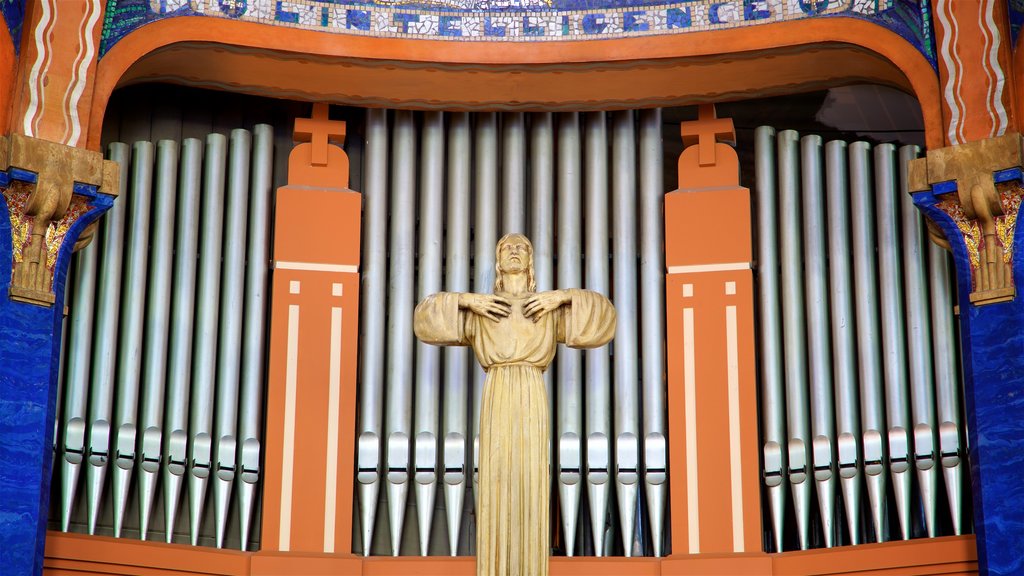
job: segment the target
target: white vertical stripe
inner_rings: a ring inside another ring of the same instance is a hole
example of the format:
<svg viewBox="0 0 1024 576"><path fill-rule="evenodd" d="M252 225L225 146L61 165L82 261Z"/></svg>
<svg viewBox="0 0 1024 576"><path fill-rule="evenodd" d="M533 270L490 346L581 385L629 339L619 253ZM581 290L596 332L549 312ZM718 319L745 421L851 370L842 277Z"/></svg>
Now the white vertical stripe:
<svg viewBox="0 0 1024 576"><path fill-rule="evenodd" d="M87 19L85 27L79 30L79 51L74 66L74 71L72 79L65 94L63 115L66 123L64 143L71 146L77 146L81 134L81 123L78 111L78 106L85 89L88 80L87 75L88 67L92 64L95 51L95 44L94 31L103 10L100 0L88 0Z"/></svg>
<svg viewBox="0 0 1024 576"><path fill-rule="evenodd" d="M730 456L731 497L732 507L733 552L744 552L743 498L742 485L740 419L737 312L737 306L726 306L726 313L728 393Z"/></svg>
<svg viewBox="0 0 1024 576"><path fill-rule="evenodd" d="M29 87L29 103L23 121L23 133L28 136L35 136L36 132L33 121L37 112L41 107L43 95L43 88L41 78L49 68L50 39L52 35L48 33L51 19L51 9L56 9L56 5L51 7L51 2L47 0L40 3L42 11L40 19L36 27L34 36L36 51L36 58L31 69L28 83Z"/></svg>
<svg viewBox="0 0 1024 576"><path fill-rule="evenodd" d="M342 328L342 307L332 307L331 320L328 415L326 462L327 466L325 492L324 526L324 553L334 553L335 544L336 510L338 466L338 442L340 398Z"/></svg>
<svg viewBox="0 0 1024 576"><path fill-rule="evenodd" d="M989 94L986 105L993 120L993 129L989 136L994 137L1003 135L1008 125L1008 119L1002 96L1005 89L1005 75L998 61L998 54L1001 42L1001 36L994 19L994 1L989 1L983 6L984 16L984 22L982 26L985 31L986 44L989 48L986 73L991 84Z"/></svg>
<svg viewBox="0 0 1024 576"><path fill-rule="evenodd" d="M299 305L289 305L287 339L286 380L282 470L279 551L290 551L290 539L294 460L296 402L298 359L299 313Z"/></svg>
<svg viewBox="0 0 1024 576"><path fill-rule="evenodd" d="M695 349L693 308L684 308L683 313L684 376L684 392L686 443L688 531L689 553L694 554L699 553L699 521L697 471L697 442L695 376Z"/></svg>

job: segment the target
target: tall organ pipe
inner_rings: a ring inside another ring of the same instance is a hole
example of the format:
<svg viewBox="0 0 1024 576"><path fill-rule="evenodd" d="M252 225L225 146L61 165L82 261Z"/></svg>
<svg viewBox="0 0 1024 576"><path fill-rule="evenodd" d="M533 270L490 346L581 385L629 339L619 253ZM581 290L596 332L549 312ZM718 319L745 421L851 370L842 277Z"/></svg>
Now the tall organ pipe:
<svg viewBox="0 0 1024 576"><path fill-rule="evenodd" d="M99 249L97 239L81 250L77 256L70 309L70 326L68 337L68 356L64 388L64 407L62 417L64 431L61 464L61 531L69 531L71 514L74 506L82 463L85 455L86 405L89 386L89 375L93 342L94 313L96 294L96 272Z"/></svg>
<svg viewBox="0 0 1024 576"><path fill-rule="evenodd" d="M875 540L881 542L888 539L885 533L886 493L887 479L884 473L888 449L883 437L885 426L883 381L881 352L879 348L880 334L875 251L875 211L872 191L869 144L862 142L849 144L850 186L852 224L857 336L857 349L860 380L861 418L863 434L863 461Z"/></svg>
<svg viewBox="0 0 1024 576"><path fill-rule="evenodd" d="M201 140L191 138L183 140L176 217L176 234L168 352L168 377L166 389L163 454L164 465L163 476L165 516L165 537L167 544L172 541L180 494L188 460L187 454L188 410L191 383L193 331L199 225L199 214L203 145Z"/></svg>
<svg viewBox="0 0 1024 576"><path fill-rule="evenodd" d="M367 113L362 259L361 293L367 296L360 302L361 327L360 350L360 393L359 436L357 448L357 479L363 556L369 556L371 550L381 478L385 368L384 364L385 342L385 298L369 297L375 294L384 294L387 287L388 145L387 110L370 108Z"/></svg>
<svg viewBox="0 0 1024 576"><path fill-rule="evenodd" d="M861 501L860 418L857 378L857 367L850 253L849 195L846 142L836 140L826 143L826 166L828 221L828 233L833 371L837 428L838 472L842 488L848 529L852 544L860 544L862 540L860 527Z"/></svg>
<svg viewBox="0 0 1024 576"><path fill-rule="evenodd" d="M440 370L441 348L416 340L416 378L414 476L419 535L419 552L422 557L428 553L436 490L438 456L437 452L440 398ZM442 276L444 189L444 119L441 112L426 112L423 120L421 146L418 276L417 301L442 289Z"/></svg>
<svg viewBox="0 0 1024 576"><path fill-rule="evenodd" d="M224 233L225 238L220 299L221 319L218 335L216 402L216 416L214 422L214 468L215 540L217 547L223 547L228 518L228 510L236 474L238 398L241 364L241 350L244 295L245 254L247 225L247 202L249 195L249 162L251 154L251 135L247 130L235 129L230 134L229 170Z"/></svg>
<svg viewBox="0 0 1024 576"><path fill-rule="evenodd" d="M557 383L557 428L553 429L557 436L558 485L563 534L567 556L575 556L577 525L580 501L583 421L582 414L583 396L582 352L560 344L556 357L558 378ZM582 286L580 204L582 181L579 113L559 113L558 126L558 251L557 286L562 289Z"/></svg>
<svg viewBox="0 0 1024 576"><path fill-rule="evenodd" d="M622 541L625 557L633 556L635 524L638 496L640 447L639 442L639 372L637 364L638 348L636 205L636 142L633 113L628 110L613 113L613 155L612 216L611 220L614 270L614 303L618 318L615 337L614 378L615 480Z"/></svg>
<svg viewBox="0 0 1024 576"><path fill-rule="evenodd" d="M937 438L931 341L931 322L929 316L927 272L927 240L923 232L922 216L913 204L907 181L907 165L918 156L918 147L904 146L899 149L899 200L901 212L903 255L905 264L908 360L911 390L914 444L913 456L921 495L928 537L936 536L936 511L938 468L936 449Z"/></svg>
<svg viewBox="0 0 1024 576"><path fill-rule="evenodd" d="M779 303L778 208L775 143L776 135L774 128L763 126L755 130L755 156L758 245L758 268L761 341L762 426L764 441L763 451L764 481L767 488L773 541L776 552L782 552L786 501L785 480L788 473L786 446L785 398L782 354L778 344L782 339L782 334Z"/></svg>
<svg viewBox="0 0 1024 576"><path fill-rule="evenodd" d="M665 526L664 519L667 457L665 417L664 352L664 293L665 260L663 250L663 214L664 190L662 166L661 109L651 109L639 111L639 144L640 180L639 201L640 297L641 371L643 414L644 475L653 555L658 557L662 556L662 543Z"/></svg>
<svg viewBox="0 0 1024 576"><path fill-rule="evenodd" d="M457 556L467 482L467 406L470 398L467 386L471 385L470 356L468 347L448 346L443 349L444 367L443 417L444 441L444 489L449 541L449 555ZM446 266L445 290L451 292L468 292L470 288L470 260L466 247L470 245L470 176L471 158L469 113L464 112L450 113L448 133Z"/></svg>
<svg viewBox="0 0 1024 576"><path fill-rule="evenodd" d="M807 328L812 337L808 339L809 349L810 392L813 475L816 483L819 507L826 548L836 544L837 528L835 521L836 471L835 460L836 443L833 407L833 370L830 352L831 344L829 320L829 291L826 264L825 204L825 195L822 169L823 165L821 136L809 135L802 138L802 160L804 277L806 289Z"/></svg>
<svg viewBox="0 0 1024 576"><path fill-rule="evenodd" d="M493 290L495 259L495 248L498 238L498 176L497 115L493 113L477 114L474 137L475 189L474 262L474 276L473 291L479 293L489 293ZM475 376L471 422L473 429L473 452L474 482L476 482L478 470L480 411L485 372L478 365L473 368Z"/></svg>
<svg viewBox="0 0 1024 576"><path fill-rule="evenodd" d="M138 490L141 540L146 539L157 480L162 458L162 424L165 405L165 381L167 361L168 331L174 243L175 199L177 192L178 142L163 139L157 145L156 181L153 203L154 218L150 231L151 253L149 263L149 276L145 318L145 345L142 363L142 402L139 418L140 429Z"/></svg>
<svg viewBox="0 0 1024 576"><path fill-rule="evenodd" d="M410 460L410 434L412 426L413 338L414 273L415 269L416 145L414 119L411 111L396 111L392 144L394 161L391 167L391 198L392 214L390 226L390 261L388 290L389 298L387 366L387 385L388 395L386 408L388 505L391 534L391 551L393 556L399 555L408 488Z"/></svg>
<svg viewBox="0 0 1024 576"><path fill-rule="evenodd" d="M799 545L802 550L809 547L811 485L809 479L810 453L806 335L803 283L801 279L802 259L800 225L798 133L788 130L778 133L780 214L782 279L782 293L784 360L789 441L789 480L793 494Z"/></svg>
<svg viewBox="0 0 1024 576"><path fill-rule="evenodd" d="M879 267L882 317L882 336L887 414L889 426L889 460L902 539L910 539L910 449L907 389L907 359L904 347L905 333L901 262L898 231L898 205L894 149L891 144L880 144L875 149L875 189L877 206Z"/></svg>
<svg viewBox="0 0 1024 576"><path fill-rule="evenodd" d="M226 153L226 138L220 134L211 134L207 136L201 212L199 269L196 293L196 312L189 430L191 435L189 467L190 542L197 546L206 498L206 490L212 467L212 431L215 388L215 373L217 366L217 341L221 271L222 235Z"/></svg>
<svg viewBox="0 0 1024 576"><path fill-rule="evenodd" d="M608 517L608 497L611 461L611 396L610 359L607 347L585 351L587 382L586 422L587 430L587 478L591 517L591 527L596 557L607 555L605 534ZM586 288L609 296L608 243L608 167L606 115L602 112L590 112L585 116L585 214L586 232L585 251L586 257L585 274Z"/></svg>
<svg viewBox="0 0 1024 576"><path fill-rule="evenodd" d="M502 115L502 233L526 233L526 212L526 138L525 117L523 112L509 112Z"/></svg>
<svg viewBox="0 0 1024 576"><path fill-rule="evenodd" d="M954 300L951 287L949 256L945 250L929 241L928 254L929 280L935 376L939 441L942 467L954 534L960 535L963 529L962 496L964 446L962 442L964 431L960 417L960 391L957 384L956 349L953 312Z"/></svg>
<svg viewBox="0 0 1024 576"><path fill-rule="evenodd" d="M87 496L88 534L94 534L99 515L110 444L110 426L116 371L116 347L119 320L125 222L127 209L128 172L130 155L130 147L122 143L112 143L109 148L109 158L119 165L119 198L106 216L106 224L103 229L96 313L95 339L97 343L93 355L89 410L89 451L87 473Z"/></svg>
<svg viewBox="0 0 1024 576"><path fill-rule="evenodd" d="M120 537L128 499L128 489L136 452L137 414L142 356L145 299L139 296L145 294L147 279L148 241L153 171L153 145L148 142L136 142L133 147L132 162L132 192L129 205L129 234L127 242L127 256L123 282L121 305L123 317L118 340L118 381L115 414L114 464L112 471L114 537Z"/></svg>
<svg viewBox="0 0 1024 576"><path fill-rule="evenodd" d="M269 260L269 233L272 186L273 128L265 123L254 126L249 197L244 298L244 328L242 338L238 437L241 441L236 466L239 479L237 501L239 515L241 550L247 549L259 473L261 428L262 420L262 396Z"/></svg>

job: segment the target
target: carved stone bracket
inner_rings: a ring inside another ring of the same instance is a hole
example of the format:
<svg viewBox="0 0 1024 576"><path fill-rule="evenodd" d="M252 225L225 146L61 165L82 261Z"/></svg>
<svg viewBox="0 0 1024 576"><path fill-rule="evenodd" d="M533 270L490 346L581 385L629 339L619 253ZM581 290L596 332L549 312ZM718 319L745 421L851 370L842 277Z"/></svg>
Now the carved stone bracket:
<svg viewBox="0 0 1024 576"><path fill-rule="evenodd" d="M53 282L59 253L73 226L94 208L92 189L110 196L116 195L118 188L117 164L103 159L100 153L16 134L0 138L0 168L5 174L6 185L2 190L10 222L12 247L10 295L12 299L50 307L55 301ZM90 225L75 238L75 249L82 248L90 239L96 226Z"/></svg>
<svg viewBox="0 0 1024 576"><path fill-rule="evenodd" d="M1024 192L1020 172L1024 159L1024 142L1019 134L1013 133L1005 136L929 151L926 157L910 162L908 176L912 192L930 191L934 198L925 211L929 218L929 234L936 243L948 249L954 240L962 242L971 276L970 301L978 306L1011 300L1016 296L1013 278L1013 239L1017 218Z"/></svg>

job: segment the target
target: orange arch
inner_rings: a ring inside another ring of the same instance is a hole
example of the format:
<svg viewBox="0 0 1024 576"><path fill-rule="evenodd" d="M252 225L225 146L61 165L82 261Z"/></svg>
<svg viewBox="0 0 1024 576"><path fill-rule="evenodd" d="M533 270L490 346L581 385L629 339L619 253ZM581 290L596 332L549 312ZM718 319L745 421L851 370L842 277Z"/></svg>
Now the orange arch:
<svg viewBox="0 0 1024 576"><path fill-rule="evenodd" d="M687 104L790 93L853 82L872 81L899 87L915 95L921 104L928 148L943 145L943 127L937 76L927 60L905 39L873 23L851 18L817 18L723 30L592 41L510 42L465 42L385 38L319 32L207 17L176 17L152 23L120 40L99 63L90 118L88 147L98 149L103 116L110 94L116 87L148 81L165 81L302 100L320 100L357 105L437 109L604 109Z"/></svg>

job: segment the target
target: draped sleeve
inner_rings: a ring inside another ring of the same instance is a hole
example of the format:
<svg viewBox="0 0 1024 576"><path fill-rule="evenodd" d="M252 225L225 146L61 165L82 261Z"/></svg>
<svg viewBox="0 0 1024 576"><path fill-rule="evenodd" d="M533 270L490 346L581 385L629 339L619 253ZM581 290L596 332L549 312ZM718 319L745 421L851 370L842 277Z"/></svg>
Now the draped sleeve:
<svg viewBox="0 0 1024 576"><path fill-rule="evenodd" d="M614 307L606 297L596 292L580 289L569 289L571 302L560 309L560 316L558 324L558 340L573 348L595 348L608 343L614 337L616 326L616 312Z"/></svg>
<svg viewBox="0 0 1024 576"><path fill-rule="evenodd" d="M417 305L414 314L414 331L417 338L426 343L438 345L468 345L472 335L472 325L474 315L460 310L458 305L459 293L442 292L428 296Z"/></svg>

